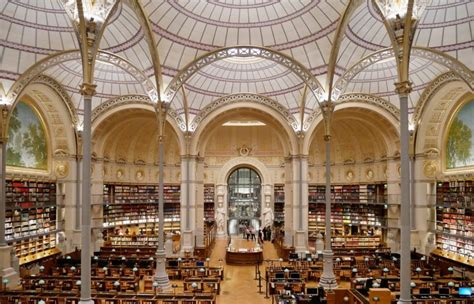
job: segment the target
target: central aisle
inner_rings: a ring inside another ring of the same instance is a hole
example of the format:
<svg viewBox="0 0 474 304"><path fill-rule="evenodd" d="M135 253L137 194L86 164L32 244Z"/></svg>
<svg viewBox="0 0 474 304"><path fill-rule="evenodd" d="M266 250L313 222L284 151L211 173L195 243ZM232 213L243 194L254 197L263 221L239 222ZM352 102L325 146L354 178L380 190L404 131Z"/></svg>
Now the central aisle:
<svg viewBox="0 0 474 304"><path fill-rule="evenodd" d="M210 258L211 258L210 265L219 265L219 259L221 259L224 266L224 279L221 283L221 294L217 296L217 303L224 304L240 304L244 303L261 304L266 304L271 303L271 298L265 300L265 283L263 279L265 275L265 262L261 265L260 270L262 274L262 294L258 294L258 280L255 280L255 266L237 266L225 264L225 257L227 240L223 239L221 240L216 240L216 243ZM264 260L269 259L278 259L278 256L273 244L270 242L265 242L263 246L263 254Z"/></svg>

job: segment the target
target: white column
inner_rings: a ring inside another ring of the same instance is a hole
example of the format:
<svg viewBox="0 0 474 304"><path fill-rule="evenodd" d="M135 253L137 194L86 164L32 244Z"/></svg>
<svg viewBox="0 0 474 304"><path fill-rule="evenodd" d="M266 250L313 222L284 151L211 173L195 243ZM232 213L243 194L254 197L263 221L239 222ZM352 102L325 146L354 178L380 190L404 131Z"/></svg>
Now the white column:
<svg viewBox="0 0 474 304"><path fill-rule="evenodd" d="M81 170L76 165L78 162L74 159L68 159L67 162L69 168L71 168L70 173L63 179L60 181L64 184L63 203L63 211L59 217L58 215L58 221L64 221L64 230L65 236L64 243L58 242L58 248L64 253L74 251L74 249L80 247L80 201L78 201L80 197L79 193L81 188L76 185L81 181L76 179L78 178L77 170ZM76 220L76 215L77 217L77 223Z"/></svg>
<svg viewBox="0 0 474 304"><path fill-rule="evenodd" d="M386 241L388 246L392 252L399 252L400 248L400 183L399 168L398 170L399 162L400 161L391 159L387 163L387 196L388 194L387 225L388 227Z"/></svg>
<svg viewBox="0 0 474 304"><path fill-rule="evenodd" d="M5 237L5 229L6 207L6 189L5 185L6 173L6 152L7 140L0 140L0 173L1 177L0 184L0 276L5 279L9 279L9 286L16 286L19 281L19 276L17 272L13 269L12 264L12 247L7 245Z"/></svg>
<svg viewBox="0 0 474 304"><path fill-rule="evenodd" d="M82 202L81 235L81 287L80 304L93 304L93 301L91 297L91 215L90 217L91 211L91 110L92 96L88 95L83 95L84 103L83 139L82 186Z"/></svg>
<svg viewBox="0 0 474 304"><path fill-rule="evenodd" d="M336 279L334 274L333 263L333 252L331 246L331 221L330 223L331 215L331 172L330 168L331 164L330 145L330 136L326 135L324 139L325 140L326 158L325 168L326 176L325 201L326 201L325 218L325 249L323 252L323 272L321 276L320 283L321 286L326 289L333 289L337 287Z"/></svg>
<svg viewBox="0 0 474 304"><path fill-rule="evenodd" d="M294 224L294 211L293 207L295 203L294 199L295 197L294 188L293 165L293 159L288 157L285 161L285 206L284 204L285 211L284 215L285 221L284 231L285 233L284 244L287 248L293 246Z"/></svg>
<svg viewBox="0 0 474 304"><path fill-rule="evenodd" d="M195 246L200 246L201 248L204 244L204 159L196 156L196 171L194 181L194 190L193 192L195 204Z"/></svg>
<svg viewBox="0 0 474 304"><path fill-rule="evenodd" d="M436 246L433 236L435 235L431 232L436 228L434 222L436 219L435 196L436 183L434 179L425 177L423 170L425 158L417 157L414 163L415 172L414 177L414 183L412 186L412 202L413 210L414 228L417 233L416 244L412 237L412 243L419 253L429 254Z"/></svg>
<svg viewBox="0 0 474 304"><path fill-rule="evenodd" d="M408 94L404 94L400 93L400 120L401 154L401 217L401 252L400 275L400 298L399 303L411 303L411 289L410 285L411 281L411 270L410 241L411 225L410 202L410 183L409 160L409 140L408 117Z"/></svg>
<svg viewBox="0 0 474 304"><path fill-rule="evenodd" d="M226 184L218 184L214 187L216 187L216 199L217 201L215 205L215 211L216 209L215 215L217 218L220 206L222 206L223 210L225 210L224 225L221 230L219 226L218 226L216 238L225 238L227 235L227 223L228 219L227 216L228 212L228 208L226 200L227 186Z"/></svg>
<svg viewBox="0 0 474 304"><path fill-rule="evenodd" d="M181 158L181 199L181 214L182 222L181 220L182 228L182 250L185 251L193 252L194 248L194 234L196 226L196 208L195 191L196 157L187 155Z"/></svg>
<svg viewBox="0 0 474 304"><path fill-rule="evenodd" d="M295 220L295 236L294 243L296 253L308 251L308 237L307 233L308 227L308 183L307 179L308 173L308 162L307 156L299 155L295 160L293 167L295 171L293 176L296 177L294 186L295 186L294 192L297 196L295 207L294 209L297 216Z"/></svg>

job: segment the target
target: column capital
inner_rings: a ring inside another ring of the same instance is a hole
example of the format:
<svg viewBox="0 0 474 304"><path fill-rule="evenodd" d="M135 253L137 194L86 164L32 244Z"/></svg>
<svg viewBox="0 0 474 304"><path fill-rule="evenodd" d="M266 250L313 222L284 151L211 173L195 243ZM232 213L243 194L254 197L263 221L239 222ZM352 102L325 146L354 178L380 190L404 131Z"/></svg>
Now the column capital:
<svg viewBox="0 0 474 304"><path fill-rule="evenodd" d="M96 94L96 88L97 86L93 84L87 83L83 83L81 86L80 91L81 95L86 96L92 97L93 96Z"/></svg>
<svg viewBox="0 0 474 304"><path fill-rule="evenodd" d="M331 135L324 135L323 137L325 142L329 142L331 138Z"/></svg>
<svg viewBox="0 0 474 304"><path fill-rule="evenodd" d="M407 96L412 90L412 83L409 81L402 81L404 82L399 82L395 83L395 92L400 95L403 96Z"/></svg>

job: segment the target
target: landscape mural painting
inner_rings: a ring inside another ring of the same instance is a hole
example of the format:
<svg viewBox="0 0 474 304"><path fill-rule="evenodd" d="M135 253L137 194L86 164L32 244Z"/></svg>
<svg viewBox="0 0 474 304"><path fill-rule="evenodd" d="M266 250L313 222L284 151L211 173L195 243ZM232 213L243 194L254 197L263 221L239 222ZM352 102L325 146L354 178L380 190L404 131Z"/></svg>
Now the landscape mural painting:
<svg viewBox="0 0 474 304"><path fill-rule="evenodd" d="M23 102L19 102L13 110L9 125L9 135L7 147L7 165L10 166L47 170L48 161L47 146L45 132L43 125L37 114L31 106Z"/></svg>
<svg viewBox="0 0 474 304"><path fill-rule="evenodd" d="M474 166L474 100L472 100L464 105L456 115L453 120L449 128L447 143L446 163L448 169L461 168L463 167Z"/></svg>

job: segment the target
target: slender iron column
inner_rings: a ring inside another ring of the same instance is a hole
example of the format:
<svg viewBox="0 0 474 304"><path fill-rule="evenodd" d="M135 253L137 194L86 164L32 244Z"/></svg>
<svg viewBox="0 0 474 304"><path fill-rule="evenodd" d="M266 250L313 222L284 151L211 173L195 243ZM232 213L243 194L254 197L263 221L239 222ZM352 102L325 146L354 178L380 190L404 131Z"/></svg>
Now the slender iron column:
<svg viewBox="0 0 474 304"><path fill-rule="evenodd" d="M165 266L166 262L166 256L164 248L164 184L164 136L159 136L158 148L159 152L159 194L158 198L159 220L158 248L156 254L156 271L154 279L160 289L165 290L170 289L170 284L168 276L166 272Z"/></svg>
<svg viewBox="0 0 474 304"><path fill-rule="evenodd" d="M325 249L323 253L323 273L320 280L320 285L326 289L332 289L337 287L336 277L335 276L333 266L333 252L331 246L331 187L331 177L330 164L331 160L330 151L330 135L325 135L324 138L325 142L326 154L326 165L325 163L326 175L325 202L326 203L325 214Z"/></svg>
<svg viewBox="0 0 474 304"><path fill-rule="evenodd" d="M82 171L82 191L81 236L81 288L80 303L88 304L93 303L91 296L91 257L90 253L91 249L91 111L92 97L95 93L95 85L88 84L84 83L81 91L84 101L83 136L82 146L83 150Z"/></svg>
<svg viewBox="0 0 474 304"><path fill-rule="evenodd" d="M409 151L408 104L408 96L411 90L411 84L408 82L396 83L396 90L399 95L400 103L400 116L401 164L401 210L400 214L401 222L401 240L400 287L400 298L399 303L411 303L411 267L410 244L411 218L410 209L411 209L410 200L410 192Z"/></svg>

